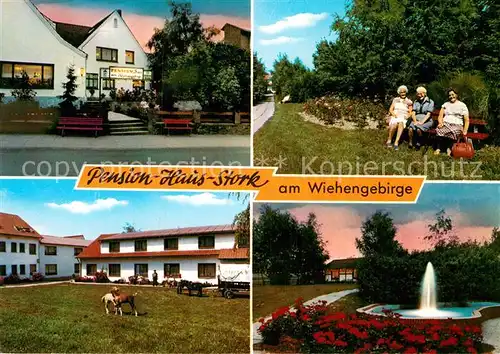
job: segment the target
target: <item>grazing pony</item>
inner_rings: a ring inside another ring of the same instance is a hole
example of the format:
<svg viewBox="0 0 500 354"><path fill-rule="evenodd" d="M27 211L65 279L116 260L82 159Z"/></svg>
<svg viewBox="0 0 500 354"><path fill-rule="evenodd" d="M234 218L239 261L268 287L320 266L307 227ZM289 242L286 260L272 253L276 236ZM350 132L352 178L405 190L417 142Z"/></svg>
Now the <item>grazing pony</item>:
<svg viewBox="0 0 500 354"><path fill-rule="evenodd" d="M120 313L121 317L122 315L122 304L127 303L129 304L132 310L135 314L135 316L138 316L138 314L134 303L135 297L138 293L137 292L132 295L122 294L120 294L119 288L115 287L114 286L111 290L111 294L113 295L115 303L116 308Z"/></svg>
<svg viewBox="0 0 500 354"><path fill-rule="evenodd" d="M109 303L112 303L114 307L115 314L117 313L117 309L115 300L113 294L109 293L106 293L101 299L102 302L106 304L105 305L106 314L109 314L109 310L108 307Z"/></svg>

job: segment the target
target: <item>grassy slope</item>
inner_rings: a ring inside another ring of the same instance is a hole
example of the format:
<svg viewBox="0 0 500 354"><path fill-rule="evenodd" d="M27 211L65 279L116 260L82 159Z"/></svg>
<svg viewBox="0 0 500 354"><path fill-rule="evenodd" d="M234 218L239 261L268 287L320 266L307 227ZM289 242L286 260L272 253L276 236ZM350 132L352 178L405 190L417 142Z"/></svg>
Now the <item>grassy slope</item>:
<svg viewBox="0 0 500 354"><path fill-rule="evenodd" d="M434 156L431 148L424 157L423 150L417 151L408 149L406 143L402 143L398 152L384 147L387 136L386 130L360 130L346 131L322 126L304 121L300 114L303 105L297 104L278 105L274 117L260 129L254 137L254 164L259 165L259 159L264 158L266 166L275 166L279 156L286 158L286 165L279 168L279 173L354 174L380 175L384 174L407 175L427 175L428 179L500 179L500 148L486 148L476 151L476 157L468 163L466 162L461 166L459 162L444 155ZM304 169L308 164L312 170ZM481 161L479 168L477 162Z"/></svg>
<svg viewBox="0 0 500 354"><path fill-rule="evenodd" d="M150 353L213 352L225 353L249 352L249 300L244 298L227 300L221 297L189 297L164 288L123 288L123 292L139 291L136 301L139 314L146 314L138 317L126 315L130 308L124 304L124 317L106 315L100 298L108 291L108 287L87 285L56 285L40 287L0 289L0 352L82 352L117 353L146 352Z"/></svg>
<svg viewBox="0 0 500 354"><path fill-rule="evenodd" d="M270 314L277 309L285 306L292 305L297 298L302 297L306 301L321 295L344 290L356 288L356 284L320 284L316 285L280 286L269 285L261 286L253 285L253 322L257 321L262 317Z"/></svg>

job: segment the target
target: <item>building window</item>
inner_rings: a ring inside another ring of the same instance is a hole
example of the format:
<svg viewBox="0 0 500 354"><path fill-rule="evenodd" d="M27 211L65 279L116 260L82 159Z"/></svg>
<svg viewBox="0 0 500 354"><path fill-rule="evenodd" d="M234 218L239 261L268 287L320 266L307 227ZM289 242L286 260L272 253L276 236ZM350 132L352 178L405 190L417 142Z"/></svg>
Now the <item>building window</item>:
<svg viewBox="0 0 500 354"><path fill-rule="evenodd" d="M98 89L98 85L99 75L94 73L87 73L86 76L86 88L89 89Z"/></svg>
<svg viewBox="0 0 500 354"><path fill-rule="evenodd" d="M135 275L139 275L143 276L148 277L148 264L136 264L134 265Z"/></svg>
<svg viewBox="0 0 500 354"><path fill-rule="evenodd" d="M168 238L164 240L164 250L177 250L178 248L178 238Z"/></svg>
<svg viewBox="0 0 500 354"><path fill-rule="evenodd" d="M0 62L0 70L1 74L0 79L0 88L15 89L19 84L21 82L23 73L27 74L29 78L29 83L31 84L31 88L36 89L54 89L54 65L50 64L21 63L15 62Z"/></svg>
<svg viewBox="0 0 500 354"><path fill-rule="evenodd" d="M116 49L106 48L100 47L96 47L96 59L97 61L118 62L118 50Z"/></svg>
<svg viewBox="0 0 500 354"><path fill-rule="evenodd" d="M6 242L4 241L0 241L0 252L6 252Z"/></svg>
<svg viewBox="0 0 500 354"><path fill-rule="evenodd" d="M103 78L102 79L102 90L110 90L115 88L115 79Z"/></svg>
<svg viewBox="0 0 500 354"><path fill-rule="evenodd" d="M86 268L87 272L87 276L89 276L93 275L97 273L97 265L95 264L87 264Z"/></svg>
<svg viewBox="0 0 500 354"><path fill-rule="evenodd" d="M198 265L198 278L215 278L216 274L216 264L214 263L201 263L199 264Z"/></svg>
<svg viewBox="0 0 500 354"><path fill-rule="evenodd" d="M37 269L37 265L35 264L30 264L30 275L33 275L31 274L36 273Z"/></svg>
<svg viewBox="0 0 500 354"><path fill-rule="evenodd" d="M6 265L0 265L0 276L6 276Z"/></svg>
<svg viewBox="0 0 500 354"><path fill-rule="evenodd" d="M11 242L11 252L13 253L17 253L17 243L13 242Z"/></svg>
<svg viewBox="0 0 500 354"><path fill-rule="evenodd" d="M37 249L36 244L29 244L29 254L31 255L35 255L37 254L36 249L36 247Z"/></svg>
<svg viewBox="0 0 500 354"><path fill-rule="evenodd" d="M24 243L20 243L19 246L19 252L21 253L25 253L25 245Z"/></svg>
<svg viewBox="0 0 500 354"><path fill-rule="evenodd" d="M20 275L25 275L26 273L26 267L23 263L23 265L20 265Z"/></svg>
<svg viewBox="0 0 500 354"><path fill-rule="evenodd" d="M113 22L114 22L114 28L118 28L118 20L115 18Z"/></svg>
<svg viewBox="0 0 500 354"><path fill-rule="evenodd" d="M11 265L11 274L15 275L19 274L18 273L17 265Z"/></svg>
<svg viewBox="0 0 500 354"><path fill-rule="evenodd" d="M109 252L111 253L116 252L120 252L120 242L116 241L110 241L109 244Z"/></svg>
<svg viewBox="0 0 500 354"><path fill-rule="evenodd" d="M45 274L48 275L57 275L57 264L49 264L45 265Z"/></svg>
<svg viewBox="0 0 500 354"><path fill-rule="evenodd" d="M200 236L198 239L198 245L199 249L213 249L215 246L215 237L213 236Z"/></svg>
<svg viewBox="0 0 500 354"><path fill-rule="evenodd" d="M176 277L180 275L180 264L178 263L165 263L164 266L164 277Z"/></svg>
<svg viewBox="0 0 500 354"><path fill-rule="evenodd" d="M78 256L83 250L83 248L74 248L74 256Z"/></svg>
<svg viewBox="0 0 500 354"><path fill-rule="evenodd" d="M135 252L143 252L147 251L147 240L136 240L135 243Z"/></svg>
<svg viewBox="0 0 500 354"><path fill-rule="evenodd" d="M45 255L48 256L53 256L57 255L57 247L55 246L45 246Z"/></svg>
<svg viewBox="0 0 500 354"><path fill-rule="evenodd" d="M135 55L134 51L130 51L126 50L125 53L125 63L128 64L134 64L135 62Z"/></svg>
<svg viewBox="0 0 500 354"><path fill-rule="evenodd" d="M122 276L121 275L121 265L119 264L109 264L109 276L118 277Z"/></svg>
<svg viewBox="0 0 500 354"><path fill-rule="evenodd" d="M74 266L74 274L79 275L80 273L80 263L75 263Z"/></svg>

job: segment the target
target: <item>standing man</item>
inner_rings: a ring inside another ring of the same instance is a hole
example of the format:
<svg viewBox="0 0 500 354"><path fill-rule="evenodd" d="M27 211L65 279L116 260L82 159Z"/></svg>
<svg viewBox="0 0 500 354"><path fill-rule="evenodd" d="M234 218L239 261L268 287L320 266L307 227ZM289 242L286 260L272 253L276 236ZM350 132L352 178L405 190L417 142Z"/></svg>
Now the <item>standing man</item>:
<svg viewBox="0 0 500 354"><path fill-rule="evenodd" d="M153 286L158 286L158 275L156 271L155 269L152 275L153 277Z"/></svg>
<svg viewBox="0 0 500 354"><path fill-rule="evenodd" d="M411 117L412 121L408 129L409 139L409 148L413 148L414 138L414 132L418 133L417 134L416 142L415 146L417 150L421 148L421 143L422 133L427 131L431 129L433 125L433 121L431 117L432 112L434 109L434 103L427 95L427 90L423 87L418 87L416 91L417 93L417 98L413 105L413 111Z"/></svg>

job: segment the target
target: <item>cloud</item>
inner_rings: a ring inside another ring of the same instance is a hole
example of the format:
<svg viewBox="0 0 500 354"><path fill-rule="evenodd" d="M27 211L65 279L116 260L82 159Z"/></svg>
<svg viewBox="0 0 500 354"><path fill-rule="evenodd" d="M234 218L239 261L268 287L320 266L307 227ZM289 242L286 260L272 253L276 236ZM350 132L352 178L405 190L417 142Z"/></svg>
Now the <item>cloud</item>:
<svg viewBox="0 0 500 354"><path fill-rule="evenodd" d="M282 32L287 29L298 28L304 28L311 27L315 26L318 22L323 20L328 17L328 13L324 12L319 14L307 13L301 13L291 16L283 18L285 19L280 20L273 24L269 25L260 26L259 29L262 32L269 34L276 34Z"/></svg>
<svg viewBox="0 0 500 354"><path fill-rule="evenodd" d="M260 44L267 46L272 45L295 43L302 40L302 38L292 37L281 36L273 39L264 39L260 40Z"/></svg>
<svg viewBox="0 0 500 354"><path fill-rule="evenodd" d="M232 199L225 198L218 198L215 194L209 193L200 193L202 194L188 195L170 195L162 196L161 198L166 200L175 202L183 204L187 204L195 206L210 205L228 205L233 203Z"/></svg>
<svg viewBox="0 0 500 354"><path fill-rule="evenodd" d="M105 210L109 210L116 206L128 205L128 201L121 201L114 198L108 198L106 199L98 199L91 203L79 201L73 201L69 203L58 204L56 203L46 203L46 207L47 206L54 209L60 209L68 211L74 214L87 214L92 212Z"/></svg>

